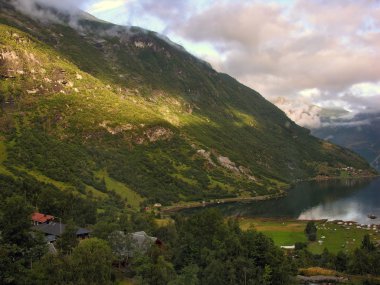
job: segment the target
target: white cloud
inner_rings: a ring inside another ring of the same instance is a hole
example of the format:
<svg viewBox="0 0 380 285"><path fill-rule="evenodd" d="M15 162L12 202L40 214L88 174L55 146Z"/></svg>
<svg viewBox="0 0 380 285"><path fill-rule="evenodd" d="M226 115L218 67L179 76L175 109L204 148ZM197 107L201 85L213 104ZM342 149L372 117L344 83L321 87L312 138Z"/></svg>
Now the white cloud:
<svg viewBox="0 0 380 285"><path fill-rule="evenodd" d="M217 1L207 1L207 5L195 7L194 2L189 0L178 1L168 0L160 1L142 0L135 3L130 3L127 7L143 15L145 21L138 23L151 23L153 19L159 19L162 28L160 31L188 43L192 42L193 52L207 60L211 60L217 69L230 74L247 85L257 90L268 98L287 97L296 100L300 98L308 99L313 104L325 103L335 107L342 107L352 110L366 110L380 107L375 98L380 102L380 95L375 88L369 87L380 79L380 70L375 63L380 62L380 6L374 1L362 0L332 1L316 0L296 0L292 2L274 1L235 1L231 0ZM219 53L213 55L195 50L206 43ZM358 100L359 94L373 99Z"/></svg>
<svg viewBox="0 0 380 285"><path fill-rule="evenodd" d="M365 82L363 83L355 84L350 87L349 90L354 96L361 97L374 97L374 96L378 97L380 94L380 82L374 83L369 82Z"/></svg>
<svg viewBox="0 0 380 285"><path fill-rule="evenodd" d="M91 13L100 13L112 10L123 7L126 4L127 0L101 0L103 1L98 1L94 3L88 8L88 12Z"/></svg>
<svg viewBox="0 0 380 285"><path fill-rule="evenodd" d="M304 98L307 99L311 100L313 99L320 98L321 96L321 91L317 88L314 88L310 89L306 89L299 91L299 95Z"/></svg>
<svg viewBox="0 0 380 285"><path fill-rule="evenodd" d="M289 118L298 124L304 127L309 128L319 128L321 125L320 114L322 109L306 100L299 100L295 101L286 99L282 97L280 97L272 101L275 105L284 111Z"/></svg>

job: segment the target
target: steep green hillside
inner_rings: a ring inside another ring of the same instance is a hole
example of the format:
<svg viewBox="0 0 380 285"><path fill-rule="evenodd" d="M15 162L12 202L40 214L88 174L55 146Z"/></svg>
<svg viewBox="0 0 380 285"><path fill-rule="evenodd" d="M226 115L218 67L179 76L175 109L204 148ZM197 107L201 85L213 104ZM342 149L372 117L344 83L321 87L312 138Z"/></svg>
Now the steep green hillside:
<svg viewBox="0 0 380 285"><path fill-rule="evenodd" d="M277 192L295 180L311 178L318 175L337 176L343 166L351 166L368 172L372 171L365 161L350 151L317 139L288 119L285 114L257 93L225 74L220 74L176 45L154 33L137 28L128 28L83 18L76 21L76 30L65 23L39 22L21 14L3 0L0 4L0 85L1 105L0 130L2 139L0 160L2 164L0 171L5 175L17 176L19 172L62 189L103 200L112 190L136 206L140 201L170 203L174 201L257 195ZM63 20L72 23L69 15L56 14Z"/></svg>

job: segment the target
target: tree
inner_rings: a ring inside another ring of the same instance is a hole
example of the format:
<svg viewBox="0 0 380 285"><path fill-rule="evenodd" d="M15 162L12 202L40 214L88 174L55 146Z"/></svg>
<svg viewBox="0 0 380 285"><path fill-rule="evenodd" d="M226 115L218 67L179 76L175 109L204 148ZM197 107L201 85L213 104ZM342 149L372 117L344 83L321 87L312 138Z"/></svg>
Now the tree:
<svg viewBox="0 0 380 285"><path fill-rule="evenodd" d="M31 224L30 220L32 209L29 204L25 201L24 197L15 195L5 199L5 200L0 206L0 284L13 284L17 281L19 283L24 283L28 271L32 266L33 262L44 254L46 249L45 244L37 233L34 235L31 234Z"/></svg>
<svg viewBox="0 0 380 285"><path fill-rule="evenodd" d="M348 256L343 251L339 251L337 254L335 262L335 267L337 271L343 272L347 270Z"/></svg>
<svg viewBox="0 0 380 285"><path fill-rule="evenodd" d="M133 248L133 245L132 240L130 235L128 235L121 231L113 231L108 237L108 241L114 255L117 259L120 267L121 263L125 262L128 258L128 255L132 252Z"/></svg>
<svg viewBox="0 0 380 285"><path fill-rule="evenodd" d="M303 250L307 248L307 243L305 242L296 242L295 245L295 249L296 251Z"/></svg>
<svg viewBox="0 0 380 285"><path fill-rule="evenodd" d="M94 227L93 236L94 236L100 239L107 240L110 234L115 231L119 229L119 225L117 223L106 221L99 221Z"/></svg>
<svg viewBox="0 0 380 285"><path fill-rule="evenodd" d="M102 240L95 238L90 238L92 239L83 240L73 251L71 258L72 265L75 272L76 277L78 281L77 284L97 284L102 285L111 284L112 270L112 252L110 248L106 242Z"/></svg>
<svg viewBox="0 0 380 285"><path fill-rule="evenodd" d="M61 252L63 254L70 254L74 248L78 245L79 241L76 235L77 227L71 222L66 225L65 230L62 234L61 237L57 242L57 247Z"/></svg>
<svg viewBox="0 0 380 285"><path fill-rule="evenodd" d="M357 274L364 274L368 272L371 267L371 263L368 254L369 253L365 250L357 248L351 256L349 268L350 273Z"/></svg>
<svg viewBox="0 0 380 285"><path fill-rule="evenodd" d="M335 263L335 259L334 255L329 252L327 248L325 248L322 253L319 260L319 263L321 267L329 268L333 268Z"/></svg>
<svg viewBox="0 0 380 285"><path fill-rule="evenodd" d="M226 280L225 271L225 267L221 260L213 260L205 269L203 273L203 284L215 285L219 285L226 284L227 278Z"/></svg>
<svg viewBox="0 0 380 285"><path fill-rule="evenodd" d="M33 268L29 277L30 281L25 284L46 285L57 285L76 284L77 278L73 269L70 256L60 256L51 254L47 254L38 261Z"/></svg>
<svg viewBox="0 0 380 285"><path fill-rule="evenodd" d="M30 219L32 213L32 209L29 204L27 204L24 198L20 196L15 195L10 197L6 199L4 203L1 207L2 215L0 218L0 224L1 234L4 241L8 243L12 243L16 244L20 246L24 246L28 247L30 240L30 235L29 233L31 225Z"/></svg>
<svg viewBox="0 0 380 285"><path fill-rule="evenodd" d="M152 284L162 285L166 285L176 277L176 272L175 272L173 264L168 261L163 257L165 256L160 255L157 259L157 260L153 267L153 273Z"/></svg>
<svg viewBox="0 0 380 285"><path fill-rule="evenodd" d="M362 241L361 245L361 249L362 249L366 250L370 252L370 251L374 251L375 250L375 246L371 241L369 234L365 234Z"/></svg>
<svg viewBox="0 0 380 285"><path fill-rule="evenodd" d="M168 285L198 285L199 283L198 275L199 269L200 268L196 265L190 265L185 267L181 270L181 274L177 276L177 278L169 283Z"/></svg>
<svg viewBox="0 0 380 285"><path fill-rule="evenodd" d="M316 241L317 237L317 229L314 222L313 221L309 221L307 224L305 229L305 233L309 241Z"/></svg>

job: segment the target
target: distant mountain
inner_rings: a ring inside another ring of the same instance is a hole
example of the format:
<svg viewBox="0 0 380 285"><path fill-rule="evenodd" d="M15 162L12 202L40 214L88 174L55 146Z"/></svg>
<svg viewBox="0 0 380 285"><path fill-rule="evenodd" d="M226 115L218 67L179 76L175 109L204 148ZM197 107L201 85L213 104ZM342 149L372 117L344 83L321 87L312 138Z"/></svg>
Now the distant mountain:
<svg viewBox="0 0 380 285"><path fill-rule="evenodd" d="M380 170L380 113L370 113L368 114L359 114L351 118L347 118L346 116L330 116L330 114L322 114L321 119L321 127L312 130L312 134L322 139L325 139L353 150L365 158L374 167Z"/></svg>
<svg viewBox="0 0 380 285"><path fill-rule="evenodd" d="M123 27L104 22L80 13L71 14L55 9L38 6L28 7L34 16L30 17L13 8L10 1L0 0L0 93L1 105L0 128L0 171L3 176L31 177L77 195L84 195L93 199L102 199L113 190L127 199L129 204L137 204L144 199L167 204L174 201L258 195L277 192L296 180L324 176L339 176L343 167L350 166L372 174L369 164L351 151L311 136L309 130L296 125L279 109L266 100L258 93L225 74L218 73L208 64L196 58L161 35L135 27Z"/></svg>
<svg viewBox="0 0 380 285"><path fill-rule="evenodd" d="M346 110L337 108L322 108L307 102L299 101L295 102L290 99L280 97L271 102L284 111L292 120L301 125L310 129L312 134L319 138L342 146L350 149L361 155L376 169L380 171L380 113L364 113L353 115Z"/></svg>

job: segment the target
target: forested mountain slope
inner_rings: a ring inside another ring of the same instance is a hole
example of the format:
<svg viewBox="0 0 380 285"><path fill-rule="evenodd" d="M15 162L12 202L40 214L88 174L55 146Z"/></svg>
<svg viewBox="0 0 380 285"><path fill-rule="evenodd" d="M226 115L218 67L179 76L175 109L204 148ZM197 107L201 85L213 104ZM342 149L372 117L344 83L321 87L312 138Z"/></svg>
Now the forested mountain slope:
<svg viewBox="0 0 380 285"><path fill-rule="evenodd" d="M28 176L61 189L96 199L103 199L113 189L131 205L144 200L165 203L187 200L256 195L276 192L295 180L311 178L319 175L338 176L342 167L351 166L365 173L373 173L368 163L351 151L317 139L287 118L285 114L254 91L227 75L216 72L212 67L158 34L135 27L122 27L100 21L79 13L74 16L48 8L38 7L54 15L54 20L43 21L22 14L6 1L0 0L0 85L1 107L0 123L1 141L1 174L15 178Z"/></svg>

